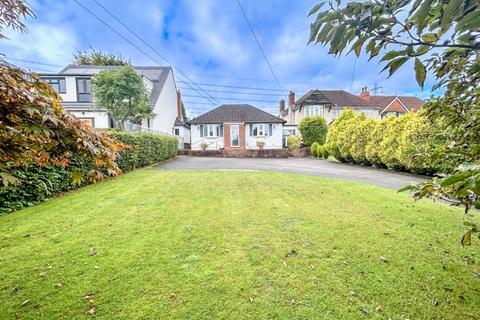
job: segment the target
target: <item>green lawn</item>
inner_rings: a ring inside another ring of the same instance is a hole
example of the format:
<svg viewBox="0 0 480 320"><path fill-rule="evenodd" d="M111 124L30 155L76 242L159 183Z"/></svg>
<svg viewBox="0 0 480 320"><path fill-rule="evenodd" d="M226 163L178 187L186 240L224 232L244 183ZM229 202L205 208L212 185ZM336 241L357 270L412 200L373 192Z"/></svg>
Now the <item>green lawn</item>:
<svg viewBox="0 0 480 320"><path fill-rule="evenodd" d="M116 179L80 190L35 207L0 217L0 319L88 319L87 311L95 307L97 319L390 319L477 319L480 315L480 245L478 239L472 247L462 248L459 241L463 231L461 210L428 201L414 203L409 196L373 186L292 174L218 171L165 171L144 168Z"/></svg>

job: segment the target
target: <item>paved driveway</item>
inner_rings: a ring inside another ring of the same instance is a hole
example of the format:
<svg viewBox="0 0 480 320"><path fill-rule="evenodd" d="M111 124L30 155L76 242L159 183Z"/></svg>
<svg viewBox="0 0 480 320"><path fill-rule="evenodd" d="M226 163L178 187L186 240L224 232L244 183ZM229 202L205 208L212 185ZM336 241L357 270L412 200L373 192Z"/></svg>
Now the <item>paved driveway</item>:
<svg viewBox="0 0 480 320"><path fill-rule="evenodd" d="M382 187L398 189L410 183L425 180L425 177L417 176L409 174L392 172L387 170L381 170L372 168L308 158L291 158L281 159L259 158L231 158L199 157L179 156L175 159L157 166L160 169L180 169L245 170L272 171L293 173L356 181L371 184Z"/></svg>

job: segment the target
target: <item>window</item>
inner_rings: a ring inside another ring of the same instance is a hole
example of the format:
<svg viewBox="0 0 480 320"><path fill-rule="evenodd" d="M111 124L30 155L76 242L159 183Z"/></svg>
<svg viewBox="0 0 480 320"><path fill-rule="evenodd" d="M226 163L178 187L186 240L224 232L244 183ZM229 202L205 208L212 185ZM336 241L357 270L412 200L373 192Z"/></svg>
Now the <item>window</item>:
<svg viewBox="0 0 480 320"><path fill-rule="evenodd" d="M239 125L237 124L231 124L230 127L231 145L232 147L239 146Z"/></svg>
<svg viewBox="0 0 480 320"><path fill-rule="evenodd" d="M308 105L304 107L304 115L305 117L324 116L324 106L318 105Z"/></svg>
<svg viewBox="0 0 480 320"><path fill-rule="evenodd" d="M80 102L90 102L92 101L91 92L91 79L89 78L78 78L76 79L77 87L77 101Z"/></svg>
<svg viewBox="0 0 480 320"><path fill-rule="evenodd" d="M369 118L375 118L375 110L371 109L366 109L362 110L362 111L368 119Z"/></svg>
<svg viewBox="0 0 480 320"><path fill-rule="evenodd" d="M206 125L199 125L198 128L200 135L200 137L223 137L223 125L213 124L210 124Z"/></svg>
<svg viewBox="0 0 480 320"><path fill-rule="evenodd" d="M42 80L43 80L49 84L57 93L66 93L66 85L65 78L42 78Z"/></svg>
<svg viewBox="0 0 480 320"><path fill-rule="evenodd" d="M251 124L250 127L250 136L259 137L267 136L271 136L272 134L273 128L273 124Z"/></svg>
<svg viewBox="0 0 480 320"><path fill-rule="evenodd" d="M181 135L180 134L180 130L177 128L174 129L174 134L177 136Z"/></svg>

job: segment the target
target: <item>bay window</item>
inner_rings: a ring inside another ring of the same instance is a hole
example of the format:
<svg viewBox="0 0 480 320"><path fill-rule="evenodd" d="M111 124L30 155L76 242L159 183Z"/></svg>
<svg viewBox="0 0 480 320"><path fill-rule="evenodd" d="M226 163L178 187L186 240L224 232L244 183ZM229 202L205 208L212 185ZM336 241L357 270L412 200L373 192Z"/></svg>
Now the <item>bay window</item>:
<svg viewBox="0 0 480 320"><path fill-rule="evenodd" d="M251 124L250 127L250 136L258 137L271 136L273 131L273 125L271 124Z"/></svg>
<svg viewBox="0 0 480 320"><path fill-rule="evenodd" d="M200 137L223 137L223 125L215 124L207 124L203 125L199 125L198 128L200 135Z"/></svg>
<svg viewBox="0 0 480 320"><path fill-rule="evenodd" d="M324 106L318 105L308 105L304 107L304 115L305 117L324 116Z"/></svg>

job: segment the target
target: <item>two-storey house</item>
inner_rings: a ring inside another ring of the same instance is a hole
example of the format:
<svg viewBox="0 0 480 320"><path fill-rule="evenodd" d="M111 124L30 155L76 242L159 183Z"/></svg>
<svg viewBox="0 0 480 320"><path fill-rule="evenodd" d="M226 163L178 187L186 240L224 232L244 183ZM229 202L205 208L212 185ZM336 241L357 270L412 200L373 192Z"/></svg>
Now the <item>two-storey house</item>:
<svg viewBox="0 0 480 320"><path fill-rule="evenodd" d="M57 73L40 74L41 78L52 86L62 98L65 109L79 119L86 122L95 128L102 129L112 128L114 125L108 113L103 110L94 107L95 102L92 96L92 88L91 81L93 76L106 69L118 68L114 66L81 65L69 65ZM168 66L132 66L142 78L149 95L150 108L153 114L151 118L143 120L139 130L149 131L167 134L176 134L180 137L183 132L187 132L188 126L183 123L181 108L181 95L177 89L172 68Z"/></svg>

